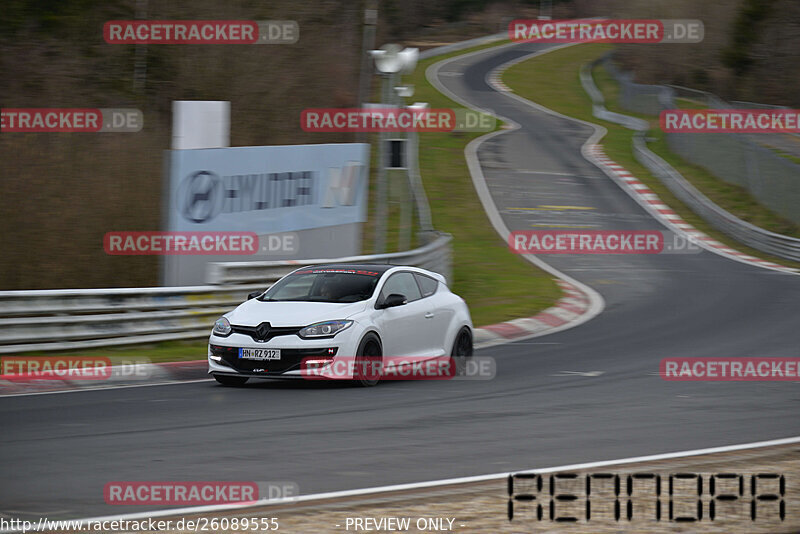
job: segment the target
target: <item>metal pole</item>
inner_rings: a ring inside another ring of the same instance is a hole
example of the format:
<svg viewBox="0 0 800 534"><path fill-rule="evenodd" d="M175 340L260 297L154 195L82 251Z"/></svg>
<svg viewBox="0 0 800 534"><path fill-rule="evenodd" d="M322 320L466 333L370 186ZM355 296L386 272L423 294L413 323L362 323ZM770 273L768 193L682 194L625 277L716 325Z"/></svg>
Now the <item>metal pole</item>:
<svg viewBox="0 0 800 534"><path fill-rule="evenodd" d="M416 203L419 223L421 233L424 233L433 231L432 219L426 194L422 182L419 167L419 135L416 131L409 134L408 161L409 183Z"/></svg>
<svg viewBox="0 0 800 534"><path fill-rule="evenodd" d="M356 106L361 107L369 99L371 86L371 79L374 72L370 52L374 48L378 9L378 0L367 0L364 12L364 23L360 72L357 101ZM356 132L356 142L365 142L366 138L366 132Z"/></svg>
<svg viewBox="0 0 800 534"><path fill-rule="evenodd" d="M400 209L401 207L400 223L398 245L398 250L410 250L410 241L412 222L412 198L410 184L408 179L399 184L401 188Z"/></svg>
<svg viewBox="0 0 800 534"><path fill-rule="evenodd" d="M412 211L411 206L412 202L411 179L411 153L411 149L410 145L413 132L409 131L405 136L406 141L405 146L405 164L406 168L404 174L406 179L398 184L400 191L400 205L401 211L398 242L398 250L410 250L410 241L412 221ZM405 108L403 98L398 98L401 108Z"/></svg>
<svg viewBox="0 0 800 534"><path fill-rule="evenodd" d="M380 132L378 136L378 166L376 178L375 223L374 253L385 253L386 245L387 217L387 198L388 196L386 174L387 160L386 139L386 133ZM382 94L381 103L389 105L393 88L394 74L382 75Z"/></svg>

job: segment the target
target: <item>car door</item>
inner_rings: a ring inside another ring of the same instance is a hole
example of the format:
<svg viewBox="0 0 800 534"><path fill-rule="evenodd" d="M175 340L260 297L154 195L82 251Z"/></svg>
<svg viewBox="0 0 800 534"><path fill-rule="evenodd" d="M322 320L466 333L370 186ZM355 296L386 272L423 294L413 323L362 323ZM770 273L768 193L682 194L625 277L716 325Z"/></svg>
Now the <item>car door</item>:
<svg viewBox="0 0 800 534"><path fill-rule="evenodd" d="M437 355L449 355L452 347L447 346L449 341L446 337L453 317L454 311L444 297L444 293L439 291L439 282L433 278L420 273L414 273L422 294L422 300L426 308L425 316L428 322L427 328L431 330L431 337L428 342L427 352Z"/></svg>
<svg viewBox="0 0 800 534"><path fill-rule="evenodd" d="M425 316L428 311L427 307L421 298L421 293L412 272L402 271L391 275L384 284L377 302L382 302L389 294L403 294L408 302L404 305L378 310L377 321L380 327L380 335L382 339L384 356L412 356L423 355L428 346L432 327L429 320Z"/></svg>

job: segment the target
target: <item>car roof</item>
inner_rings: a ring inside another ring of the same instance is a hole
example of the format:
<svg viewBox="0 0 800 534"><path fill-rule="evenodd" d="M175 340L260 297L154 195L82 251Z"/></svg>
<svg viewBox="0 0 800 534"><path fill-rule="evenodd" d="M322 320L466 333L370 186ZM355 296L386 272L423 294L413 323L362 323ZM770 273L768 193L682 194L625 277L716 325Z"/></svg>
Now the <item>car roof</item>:
<svg viewBox="0 0 800 534"><path fill-rule="evenodd" d="M325 269L358 270L366 270L379 273L379 279L388 271L395 269L404 269L433 277L446 286L447 282L443 275L418 267L405 265L389 264L382 263L378 264L372 263L333 263L329 264L321 264L305 266L298 268L295 272L299 271Z"/></svg>
<svg viewBox="0 0 800 534"><path fill-rule="evenodd" d="M358 263L335 263L331 264L322 264L305 266L297 270L314 269L332 269L355 270L368 270L382 274L391 269L399 266L390 264L380 264Z"/></svg>

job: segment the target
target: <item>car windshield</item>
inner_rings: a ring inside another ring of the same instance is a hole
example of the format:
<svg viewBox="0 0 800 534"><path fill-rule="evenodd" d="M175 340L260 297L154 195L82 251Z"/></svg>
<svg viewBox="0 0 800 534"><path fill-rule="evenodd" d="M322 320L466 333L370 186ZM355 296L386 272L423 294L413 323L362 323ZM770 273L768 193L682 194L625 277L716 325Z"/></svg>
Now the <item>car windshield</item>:
<svg viewBox="0 0 800 534"><path fill-rule="evenodd" d="M275 284L258 299L264 301L299 301L345 303L355 302L368 299L373 293L381 274L374 271L365 270L330 268L304 269L284 278Z"/></svg>

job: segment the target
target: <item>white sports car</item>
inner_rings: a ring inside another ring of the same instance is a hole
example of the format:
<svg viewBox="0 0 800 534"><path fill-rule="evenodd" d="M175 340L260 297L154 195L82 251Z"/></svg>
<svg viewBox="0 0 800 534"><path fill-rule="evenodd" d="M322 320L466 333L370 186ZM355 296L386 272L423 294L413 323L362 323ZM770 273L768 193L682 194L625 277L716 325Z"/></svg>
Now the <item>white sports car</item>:
<svg viewBox="0 0 800 534"><path fill-rule="evenodd" d="M250 378L305 378L304 365L310 361L323 368L334 368L336 363L364 358L373 361L401 357L421 361L450 358L460 367L472 354L472 323L466 303L449 289L443 276L420 268L405 266L366 264L334 264L299 268L281 279L264 292L253 293L248 300L216 321L209 340L208 356L209 372L222 385L242 385ZM380 377L370 373L354 373L351 365L347 374L338 373L330 377L353 379L366 386L376 385Z"/></svg>

